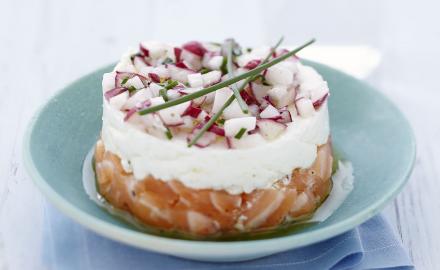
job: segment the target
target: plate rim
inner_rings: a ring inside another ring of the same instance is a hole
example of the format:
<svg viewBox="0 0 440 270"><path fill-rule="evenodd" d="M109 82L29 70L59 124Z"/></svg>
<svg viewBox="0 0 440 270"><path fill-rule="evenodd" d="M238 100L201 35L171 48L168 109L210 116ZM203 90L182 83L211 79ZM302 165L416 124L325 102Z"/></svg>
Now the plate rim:
<svg viewBox="0 0 440 270"><path fill-rule="evenodd" d="M398 112L404 121L402 122L409 132L410 143L408 147L410 152L410 164L402 173L400 178L387 193L363 210L346 219L318 230L275 237L276 238L224 242L177 239L158 236L111 224L81 210L57 193L45 180L36 167L31 154L31 139L35 125L45 108L77 82L94 73L109 67L109 64L80 77L54 93L51 97L45 100L35 112L33 116L29 121L23 139L22 150L24 166L31 180L49 201L64 214L88 229L100 235L122 243L144 249L176 256L185 257L199 258L203 260L212 261L212 257L224 258L227 254L239 256L237 252L244 256L251 256L256 253L261 253L259 257L320 242L343 233L355 227L369 219L381 211L403 188L407 182L413 170L416 157L416 142L413 130L405 114L385 95L367 83L330 66L317 62L307 60L307 62L319 65L367 85L370 91L384 99ZM191 250L181 249L191 245Z"/></svg>

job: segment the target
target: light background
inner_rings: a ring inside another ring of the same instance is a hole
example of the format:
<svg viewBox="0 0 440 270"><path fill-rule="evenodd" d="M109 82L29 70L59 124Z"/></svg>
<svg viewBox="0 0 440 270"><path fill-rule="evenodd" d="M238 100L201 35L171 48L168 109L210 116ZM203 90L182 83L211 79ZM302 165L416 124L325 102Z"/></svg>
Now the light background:
<svg viewBox="0 0 440 270"><path fill-rule="evenodd" d="M244 44L270 44L284 34L286 44L298 44L313 36L317 38L320 45L369 46L378 50L382 56L380 64L366 81L380 89L398 105L409 119L415 131L418 145L418 156L414 172L405 190L385 212L408 250L418 269L438 269L440 262L440 149L440 89L439 85L440 35L440 2L427 0L417 1L381 0L357 1L343 0L321 1L256 0L252 1L215 0L110 1L0 0L0 269L39 269L39 235L44 219L45 201L34 187L24 171L21 158L21 144L23 132L29 119L38 106L56 91L75 79L99 67L115 61L126 48L137 44L139 40L155 39L179 43L189 39L220 40L232 36ZM359 61L369 57L365 55Z"/></svg>

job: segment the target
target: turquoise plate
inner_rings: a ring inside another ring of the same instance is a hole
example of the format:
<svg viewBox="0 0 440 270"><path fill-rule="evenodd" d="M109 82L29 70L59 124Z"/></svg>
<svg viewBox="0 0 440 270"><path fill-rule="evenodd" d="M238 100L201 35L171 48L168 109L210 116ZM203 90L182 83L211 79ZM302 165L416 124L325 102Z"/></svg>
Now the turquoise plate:
<svg viewBox="0 0 440 270"><path fill-rule="evenodd" d="M52 203L67 215L79 223L99 234L124 243L145 249L181 257L207 261L237 261L260 257L325 240L351 229L378 213L401 190L409 176L413 166L416 148L413 133L407 121L400 111L383 95L366 84L345 74L321 64L307 62L318 70L328 82L331 90L330 112L333 141L336 148L343 158L349 160L353 163L355 178L354 189L340 208L326 221L303 229L290 234L267 239L223 242L175 239L144 233L114 217L91 201L83 190L82 181L82 167L84 158L99 136L101 125L101 75L112 68L107 67L89 74L70 85L54 96L33 118L27 131L24 142L24 157L26 168L36 184Z"/></svg>

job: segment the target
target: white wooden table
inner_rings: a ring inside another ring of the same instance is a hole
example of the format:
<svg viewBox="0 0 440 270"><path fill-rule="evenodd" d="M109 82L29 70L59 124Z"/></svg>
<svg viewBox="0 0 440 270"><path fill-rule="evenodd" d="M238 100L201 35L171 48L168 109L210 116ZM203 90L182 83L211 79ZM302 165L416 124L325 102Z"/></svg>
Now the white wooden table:
<svg viewBox="0 0 440 270"><path fill-rule="evenodd" d="M0 269L34 269L20 260L25 256L30 260L38 255L37 235L44 216L44 200L24 171L21 155L22 136L29 119L38 107L57 90L84 74L116 60L125 49L143 39L155 39L178 42L189 39L220 40L234 35L244 44L271 43L283 34L287 44L299 43L314 35L322 45L367 45L376 48L382 55L381 63L367 79L371 83L391 98L409 118L417 137L418 155L413 175L405 189L385 212L398 233L418 269L440 269L440 155L440 94L438 61L440 57L440 39L438 10L440 5L434 1L424 0L417 3L394 0L353 1L347 0L306 3L286 0L250 1L217 0L213 1L115 1L0 0ZM342 57L340 61L366 59L362 55Z"/></svg>

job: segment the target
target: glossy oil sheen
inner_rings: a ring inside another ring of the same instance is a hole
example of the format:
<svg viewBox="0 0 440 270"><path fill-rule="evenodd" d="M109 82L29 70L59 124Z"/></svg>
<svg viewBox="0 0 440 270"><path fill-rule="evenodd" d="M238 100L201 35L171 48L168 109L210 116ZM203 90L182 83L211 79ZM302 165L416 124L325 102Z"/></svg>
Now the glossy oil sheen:
<svg viewBox="0 0 440 270"><path fill-rule="evenodd" d="M333 143L341 156L353 163L355 177L353 190L341 207L327 221L269 239L225 242L182 240L147 234L112 216L89 199L82 186L82 166L84 158L99 136L102 110L101 75L112 68L107 67L87 75L68 86L52 98L33 118L27 131L24 143L24 154L25 164L31 177L51 202L67 215L88 228L102 235L134 246L182 257L207 261L237 261L255 258L321 241L351 229L374 215L393 199L405 183L412 169L415 156L415 142L411 128L403 115L387 98L366 84L352 77L323 65L306 61L318 70L328 82L331 90L329 105Z"/></svg>

